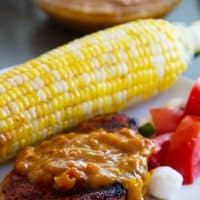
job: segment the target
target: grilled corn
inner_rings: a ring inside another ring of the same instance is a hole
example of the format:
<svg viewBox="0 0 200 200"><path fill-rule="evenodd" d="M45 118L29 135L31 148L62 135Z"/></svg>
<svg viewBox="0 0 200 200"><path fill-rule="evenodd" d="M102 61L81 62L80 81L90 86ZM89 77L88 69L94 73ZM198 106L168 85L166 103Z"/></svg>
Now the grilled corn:
<svg viewBox="0 0 200 200"><path fill-rule="evenodd" d="M150 97L170 87L177 79L180 74L186 70L188 62L193 55L200 50L200 32L198 23L188 28L180 25L176 26L162 20L140 20L142 21L132 22L92 34L76 40L49 52L12 69L0 76L0 162L7 160L15 155L16 152L25 146L34 144L50 136L58 133L74 126L81 121L96 114L118 111L125 107L130 102L134 104Z"/></svg>

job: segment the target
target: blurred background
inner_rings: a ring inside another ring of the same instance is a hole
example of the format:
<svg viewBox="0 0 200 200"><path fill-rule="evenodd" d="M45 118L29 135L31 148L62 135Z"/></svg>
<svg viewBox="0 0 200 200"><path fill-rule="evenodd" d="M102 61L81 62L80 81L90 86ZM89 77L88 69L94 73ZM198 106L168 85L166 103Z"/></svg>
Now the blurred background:
<svg viewBox="0 0 200 200"><path fill-rule="evenodd" d="M33 3L31 0L0 0L0 68L4 68L21 63L29 59L37 56L46 51L68 42L73 39L85 34L79 31L73 32L67 28L59 25L52 20L37 7ZM182 0L180 4L171 12L164 18L173 22L183 22L189 24L196 20L200 20L200 0ZM190 68L185 75L190 78L196 79L200 74L200 56L194 59L190 64Z"/></svg>

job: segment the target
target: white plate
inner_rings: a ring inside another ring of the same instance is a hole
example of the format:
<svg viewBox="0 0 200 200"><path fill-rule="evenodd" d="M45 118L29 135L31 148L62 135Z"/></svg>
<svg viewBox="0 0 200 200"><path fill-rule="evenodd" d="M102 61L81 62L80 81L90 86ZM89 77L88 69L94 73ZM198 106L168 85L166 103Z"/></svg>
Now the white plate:
<svg viewBox="0 0 200 200"><path fill-rule="evenodd" d="M132 116L137 116L137 118L143 118L147 116L148 114L148 110L153 107L158 107L156 106L162 105L172 98L181 97L185 98L187 97L192 85L192 81L189 80L184 78L180 78L174 86L170 89L164 93L156 97L149 100L144 103L139 105L135 108L129 107L131 108L126 109L124 112ZM199 179L195 184L188 186L184 186L182 190L174 197L170 200L199 200L200 183ZM0 167L0 181L2 180L5 175L9 172L12 166L12 163L8 163L10 164L5 164L1 166Z"/></svg>

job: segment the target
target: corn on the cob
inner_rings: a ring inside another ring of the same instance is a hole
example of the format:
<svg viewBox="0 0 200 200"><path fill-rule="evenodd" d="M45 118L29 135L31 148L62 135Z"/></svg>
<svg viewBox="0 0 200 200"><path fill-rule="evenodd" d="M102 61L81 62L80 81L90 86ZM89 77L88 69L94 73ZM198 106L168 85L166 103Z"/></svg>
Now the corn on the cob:
<svg viewBox="0 0 200 200"><path fill-rule="evenodd" d="M103 31L98 32L60 47L12 69L0 76L0 163L10 158L20 149L27 145L34 144L49 136L58 133L75 125L82 120L96 114L117 111L123 108L131 101L137 102L150 97L164 90L172 85L183 71L186 70L187 62L194 53L199 50L199 25L192 26L192 28L187 28L176 26L162 20L143 20L122 25Z"/></svg>

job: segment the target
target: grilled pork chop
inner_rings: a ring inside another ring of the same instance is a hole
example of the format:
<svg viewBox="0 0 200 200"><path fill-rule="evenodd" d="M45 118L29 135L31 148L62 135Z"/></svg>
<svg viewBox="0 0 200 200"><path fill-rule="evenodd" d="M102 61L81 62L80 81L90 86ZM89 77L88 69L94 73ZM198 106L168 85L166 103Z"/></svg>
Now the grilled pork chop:
<svg viewBox="0 0 200 200"><path fill-rule="evenodd" d="M121 184L117 183L112 184L111 186L103 187L97 188L99 189L76 188L67 192L65 191L58 190L51 185L37 184L30 182L27 176L20 175L13 170L5 178L1 185L0 190L0 200L61 200L123 200L127 199L127 192L125 188ZM109 131L116 130L123 127L131 128L135 128L135 121L132 119L122 114L116 113L111 113L113 114L98 116L93 118L79 125L77 129L80 132L90 131L101 128Z"/></svg>
<svg viewBox="0 0 200 200"><path fill-rule="evenodd" d="M119 184L115 184L111 186L102 188L95 190L74 191L70 193L62 192L56 190L51 187L30 183L28 179L26 177L18 175L13 171L8 175L7 175L3 182L1 186L1 193L0 200L125 200L126 192L124 188Z"/></svg>

